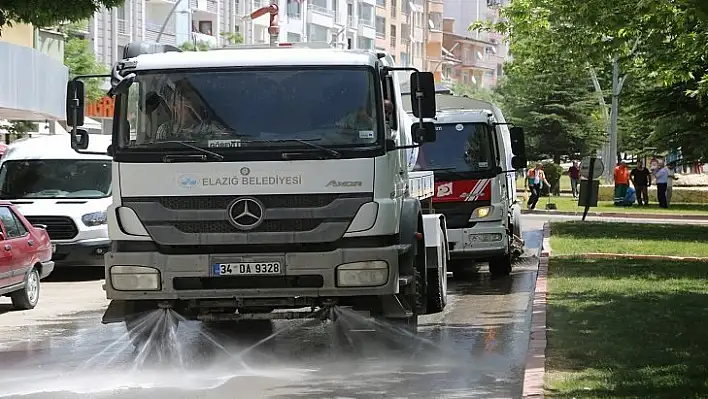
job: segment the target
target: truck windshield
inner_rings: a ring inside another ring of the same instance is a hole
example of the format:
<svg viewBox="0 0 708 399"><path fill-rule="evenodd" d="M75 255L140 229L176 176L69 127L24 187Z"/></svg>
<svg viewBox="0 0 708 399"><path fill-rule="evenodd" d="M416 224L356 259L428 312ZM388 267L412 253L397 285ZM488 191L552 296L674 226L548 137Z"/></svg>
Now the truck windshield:
<svg viewBox="0 0 708 399"><path fill-rule="evenodd" d="M53 159L51 160L11 160L5 161L0 169L0 198L5 199L30 198L101 198L108 197L111 193L111 162L102 160L89 160Z"/></svg>
<svg viewBox="0 0 708 399"><path fill-rule="evenodd" d="M487 124L481 123L449 123L445 124L436 124L437 137L435 142L427 143L420 147L416 168L422 170L447 170L459 172L479 172L488 171L494 167L494 158L493 143L490 130Z"/></svg>
<svg viewBox="0 0 708 399"><path fill-rule="evenodd" d="M308 67L304 69L268 68L229 70L211 70L140 73L123 100L127 99L127 115L119 134L118 147L122 149L160 147L180 141L204 148L220 149L264 146L303 147L303 141L315 143L321 146L371 146L384 138L379 125L373 71L367 68L334 68L324 69Z"/></svg>

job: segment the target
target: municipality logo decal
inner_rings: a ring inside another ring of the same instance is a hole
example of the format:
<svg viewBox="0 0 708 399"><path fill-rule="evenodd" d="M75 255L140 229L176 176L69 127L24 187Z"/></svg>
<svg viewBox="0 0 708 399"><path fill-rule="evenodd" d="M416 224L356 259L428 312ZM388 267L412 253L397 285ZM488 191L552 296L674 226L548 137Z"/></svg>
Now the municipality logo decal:
<svg viewBox="0 0 708 399"><path fill-rule="evenodd" d="M180 187L187 188L191 188L199 185L199 180L196 176L190 175L181 175L179 176L178 177L177 182Z"/></svg>

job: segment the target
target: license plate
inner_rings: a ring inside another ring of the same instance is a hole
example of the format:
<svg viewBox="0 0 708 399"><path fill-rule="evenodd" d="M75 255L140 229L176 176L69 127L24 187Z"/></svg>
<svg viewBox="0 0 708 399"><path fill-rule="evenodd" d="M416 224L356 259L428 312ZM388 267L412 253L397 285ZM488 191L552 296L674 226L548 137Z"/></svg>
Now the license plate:
<svg viewBox="0 0 708 399"><path fill-rule="evenodd" d="M212 274L216 276L243 275L251 276L256 275L278 275L282 274L282 264L279 262L240 262L236 263L217 263L213 264Z"/></svg>

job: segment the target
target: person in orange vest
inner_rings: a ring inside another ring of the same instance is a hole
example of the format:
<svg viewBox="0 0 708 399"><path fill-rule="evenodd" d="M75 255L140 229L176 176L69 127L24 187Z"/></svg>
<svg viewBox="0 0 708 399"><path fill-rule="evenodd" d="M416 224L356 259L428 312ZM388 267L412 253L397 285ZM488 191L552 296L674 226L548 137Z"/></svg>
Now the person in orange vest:
<svg viewBox="0 0 708 399"><path fill-rule="evenodd" d="M529 170L527 178L528 185L531 193L527 203L527 207L532 210L534 209L540 197L543 184L550 185L545 176L545 173L543 169L543 165L541 163L537 163L535 168Z"/></svg>
<svg viewBox="0 0 708 399"><path fill-rule="evenodd" d="M615 168L614 171L614 181L615 185L614 196L614 205L620 205L622 204L627 193L629 187L630 173L624 160L621 160Z"/></svg>

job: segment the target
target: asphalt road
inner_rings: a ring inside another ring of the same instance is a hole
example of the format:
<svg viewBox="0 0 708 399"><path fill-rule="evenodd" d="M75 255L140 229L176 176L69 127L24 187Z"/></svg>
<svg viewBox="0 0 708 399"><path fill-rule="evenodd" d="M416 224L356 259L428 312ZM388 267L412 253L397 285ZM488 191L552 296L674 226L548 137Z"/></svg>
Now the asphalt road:
<svg viewBox="0 0 708 399"><path fill-rule="evenodd" d="M277 322L273 325L274 335L264 342L253 337L234 336L222 330L209 329L197 322L183 322L178 329L175 349L169 359L158 359L155 354L133 350L122 325L101 325L99 319L106 304L99 271L82 282L60 270L49 282L43 283L40 304L35 310L24 312L10 312L6 298L0 299L0 397L59 398L309 398L515 398L520 396L529 335L531 298L537 269L537 253L541 240L542 218L527 217L525 231L527 253L509 278L491 280L484 265L477 276L468 281L450 281L448 305L444 313L421 317L418 337L412 337L383 326L377 326L379 331L359 338L356 351L349 349L333 338L331 323ZM409 349L404 351L391 343L403 344Z"/></svg>

